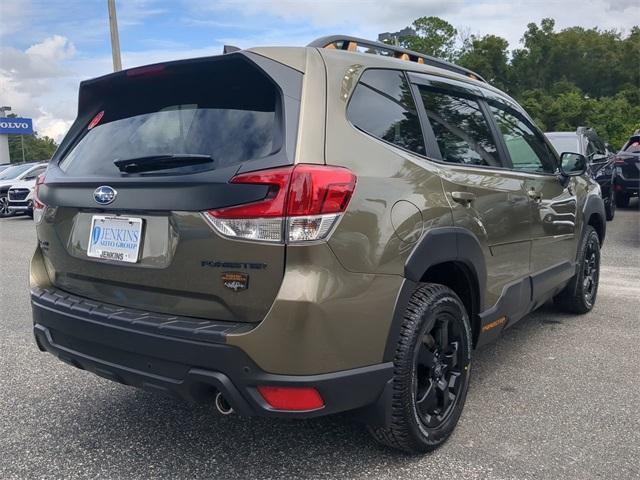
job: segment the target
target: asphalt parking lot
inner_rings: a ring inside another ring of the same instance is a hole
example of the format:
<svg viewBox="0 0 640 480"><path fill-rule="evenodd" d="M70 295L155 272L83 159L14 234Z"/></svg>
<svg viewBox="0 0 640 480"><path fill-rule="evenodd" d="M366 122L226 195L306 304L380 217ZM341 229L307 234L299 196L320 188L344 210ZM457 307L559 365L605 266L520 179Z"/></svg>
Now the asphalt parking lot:
<svg viewBox="0 0 640 480"><path fill-rule="evenodd" d="M50 355L39 352L32 339L27 266L36 240L32 221L26 218L0 219L0 478L217 478L341 478L392 479L409 478L548 479L571 478L639 479L640 475L640 229L640 214L636 200L630 209L618 211L614 222L610 222L602 259L601 281L596 308L589 315L578 317L555 313L549 304L508 330L498 341L475 353L471 386L464 414L452 439L442 448L429 456L409 456L382 449L370 439L365 429L345 415L308 421L286 421L219 416L210 405L193 405L115 384L63 364Z"/></svg>

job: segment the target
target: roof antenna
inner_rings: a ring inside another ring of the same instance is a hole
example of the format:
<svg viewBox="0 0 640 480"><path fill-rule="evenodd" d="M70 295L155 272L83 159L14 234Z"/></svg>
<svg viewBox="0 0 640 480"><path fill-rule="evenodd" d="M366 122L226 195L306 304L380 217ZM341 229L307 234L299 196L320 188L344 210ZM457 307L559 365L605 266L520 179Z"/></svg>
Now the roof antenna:
<svg viewBox="0 0 640 480"><path fill-rule="evenodd" d="M234 52L242 50L238 47L231 45L224 45L223 48L223 54L231 53Z"/></svg>

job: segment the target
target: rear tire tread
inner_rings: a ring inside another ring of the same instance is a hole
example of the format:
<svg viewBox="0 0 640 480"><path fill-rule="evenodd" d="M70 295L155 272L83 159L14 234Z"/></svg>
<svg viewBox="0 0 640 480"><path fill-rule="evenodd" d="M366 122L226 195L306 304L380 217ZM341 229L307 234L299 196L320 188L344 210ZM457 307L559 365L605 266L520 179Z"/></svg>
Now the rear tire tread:
<svg viewBox="0 0 640 480"><path fill-rule="evenodd" d="M405 381L407 375L413 375L413 350L415 343L415 337L420 334L421 321L425 313L444 301L451 301L453 297L462 310L469 334L468 322L462 302L452 290L445 286L437 284L426 283L419 286L410 299L404 316L394 357L394 377L390 421L390 427L374 426L368 427L371 434L377 442L395 449L402 450L409 453L426 453L439 447L449 436L458 419L456 418L450 430L446 430L438 437L434 436L432 443L418 441L410 435L411 426L408 420L412 413L412 395L411 382ZM462 395L461 401L463 405L466 395L466 390Z"/></svg>
<svg viewBox="0 0 640 480"><path fill-rule="evenodd" d="M594 235L599 244L596 231L590 224L585 227L583 236L579 245L578 262L576 273L569 283L558 295L554 297L554 303L559 310L569 313L580 314L584 314L591 311L595 302L595 295L590 306L585 302L581 286L582 280L582 271L585 252L589 239Z"/></svg>

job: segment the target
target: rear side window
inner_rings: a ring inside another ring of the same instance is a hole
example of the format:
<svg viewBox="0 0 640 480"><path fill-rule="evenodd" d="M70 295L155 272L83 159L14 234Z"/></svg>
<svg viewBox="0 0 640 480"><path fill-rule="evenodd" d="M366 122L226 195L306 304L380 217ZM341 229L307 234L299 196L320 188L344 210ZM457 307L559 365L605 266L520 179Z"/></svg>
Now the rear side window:
<svg viewBox="0 0 640 480"><path fill-rule="evenodd" d="M425 154L425 146L419 121L409 85L402 71L371 69L364 72L353 94L348 107L347 116L353 125L369 134L405 149L423 155Z"/></svg>
<svg viewBox="0 0 640 480"><path fill-rule="evenodd" d="M473 99L433 90L421 85L419 88L428 118L436 139L443 161L451 163L496 167L502 166L491 130L478 102Z"/></svg>
<svg viewBox="0 0 640 480"><path fill-rule="evenodd" d="M97 175L106 176L119 176L123 173L116 163L134 159L146 159L157 156L176 156L169 171L164 167L155 173L159 174L177 169L180 173L231 166L275 153L280 148L280 95L274 83L260 70L243 59L229 59L224 61L212 61L194 65L174 65L156 75L124 78L118 88L106 89L96 117L100 121L91 128L87 127L83 135L61 161L60 168L73 176ZM193 165L194 156L210 157L212 161L204 164Z"/></svg>
<svg viewBox="0 0 640 480"><path fill-rule="evenodd" d="M640 138L634 138L628 142L628 144L624 149L624 151L633 153L637 153L640 152Z"/></svg>
<svg viewBox="0 0 640 480"><path fill-rule="evenodd" d="M553 155L547 145L523 117L506 106L490 104L490 108L501 132L512 163L512 168L516 170L535 173L555 173L556 167Z"/></svg>

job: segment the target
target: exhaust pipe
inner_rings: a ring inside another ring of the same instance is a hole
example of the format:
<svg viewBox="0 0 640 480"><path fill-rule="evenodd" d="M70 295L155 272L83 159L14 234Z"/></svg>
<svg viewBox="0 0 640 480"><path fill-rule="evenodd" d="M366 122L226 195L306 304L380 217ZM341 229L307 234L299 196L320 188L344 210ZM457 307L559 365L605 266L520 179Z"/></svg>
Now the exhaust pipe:
<svg viewBox="0 0 640 480"><path fill-rule="evenodd" d="M228 402L221 392L217 392L215 396L215 406L218 412L223 415L229 415L235 412L234 410Z"/></svg>

